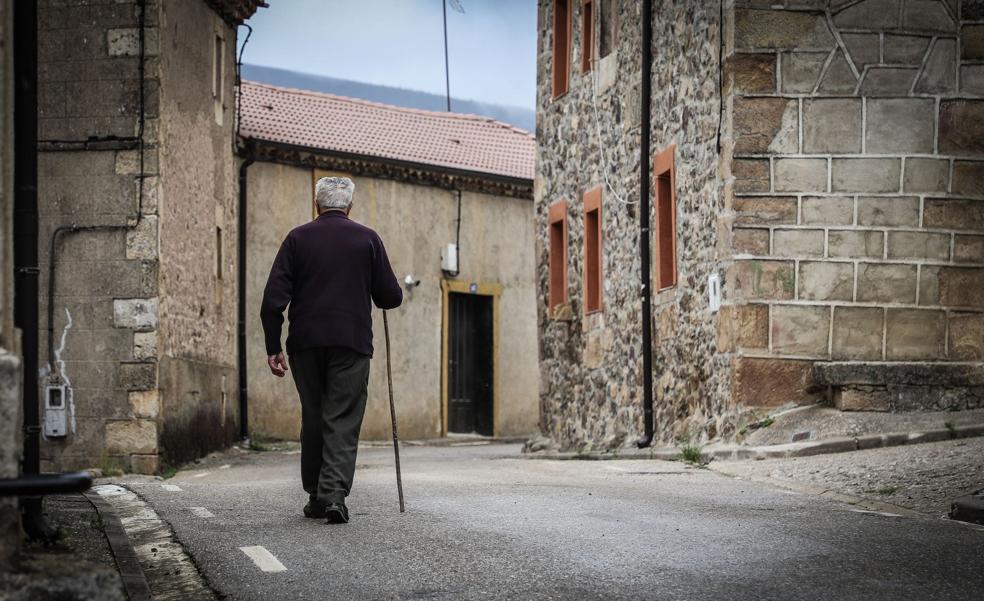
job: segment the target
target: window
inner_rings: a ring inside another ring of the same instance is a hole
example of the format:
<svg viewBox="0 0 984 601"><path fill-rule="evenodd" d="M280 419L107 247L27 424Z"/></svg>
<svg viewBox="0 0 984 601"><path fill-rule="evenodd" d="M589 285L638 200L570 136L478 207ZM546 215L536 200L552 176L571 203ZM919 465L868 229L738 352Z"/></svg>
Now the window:
<svg viewBox="0 0 984 601"><path fill-rule="evenodd" d="M216 227L216 278L220 280L223 279L223 250L222 227Z"/></svg>
<svg viewBox="0 0 984 601"><path fill-rule="evenodd" d="M219 35L215 35L214 39L213 58L213 80L212 93L213 97L221 102L223 100L224 58L224 47L223 38Z"/></svg>
<svg viewBox="0 0 984 601"><path fill-rule="evenodd" d="M585 313L597 312L602 310L603 302L603 275L602 262L603 250L602 221L602 189L600 185L584 194L584 226L585 230L584 261L584 307Z"/></svg>
<svg viewBox="0 0 984 601"><path fill-rule="evenodd" d="M676 225L675 190L675 145L655 155L653 160L655 201L655 228L657 257L655 262L657 289L661 290L675 286L677 282L677 269L675 229Z"/></svg>
<svg viewBox="0 0 984 601"><path fill-rule="evenodd" d="M554 0L553 29L553 98L559 97L567 92L569 83L570 35L571 23L570 0Z"/></svg>
<svg viewBox="0 0 984 601"><path fill-rule="evenodd" d="M567 204L565 200L561 200L550 206L549 213L549 310L551 317L556 306L567 302L567 265L568 261L567 250L568 237L567 224Z"/></svg>
<svg viewBox="0 0 984 601"><path fill-rule="evenodd" d="M212 89L214 115L215 123L219 125L223 124L225 108L224 103L224 87L225 72L224 68L225 56L225 49L224 40L221 35L215 34L213 41L213 66Z"/></svg>
<svg viewBox="0 0 984 601"><path fill-rule="evenodd" d="M581 15L581 72L585 73L591 70L594 57L594 40L595 36L594 9L594 4L593 0L583 0Z"/></svg>
<svg viewBox="0 0 984 601"><path fill-rule="evenodd" d="M599 9L600 27L599 53L601 58L608 56L614 48L616 43L616 39L618 8L617 4L618 0L597 0L601 2Z"/></svg>

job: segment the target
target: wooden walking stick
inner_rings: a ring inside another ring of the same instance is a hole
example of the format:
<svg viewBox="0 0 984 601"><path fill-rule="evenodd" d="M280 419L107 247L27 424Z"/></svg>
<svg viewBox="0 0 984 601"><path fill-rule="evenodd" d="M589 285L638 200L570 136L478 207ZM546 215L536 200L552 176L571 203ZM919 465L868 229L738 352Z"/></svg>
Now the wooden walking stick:
<svg viewBox="0 0 984 601"><path fill-rule="evenodd" d="M383 310L383 317L386 351L386 362L390 409L391 411L393 440L395 459L396 474L400 508L401 513L405 512L405 505L401 473L398 434L393 391L393 384L390 353L390 340L387 315L387 311Z"/></svg>

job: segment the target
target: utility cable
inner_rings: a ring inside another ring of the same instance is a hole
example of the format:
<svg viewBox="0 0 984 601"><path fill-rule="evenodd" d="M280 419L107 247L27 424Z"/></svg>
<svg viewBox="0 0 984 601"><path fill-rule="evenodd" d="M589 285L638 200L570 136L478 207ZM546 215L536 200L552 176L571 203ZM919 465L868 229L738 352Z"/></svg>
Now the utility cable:
<svg viewBox="0 0 984 601"><path fill-rule="evenodd" d="M54 342L54 307L56 283L56 252L58 239L64 234L83 232L133 230L141 224L143 219L144 181L146 177L145 168L145 123L146 119L145 74L145 65L146 55L145 44L146 0L139 0L138 5L140 9L138 23L138 80L139 84L138 101L138 129L136 137L138 154L137 195L136 217L132 223L120 224L81 225L75 224L58 226L53 231L49 240L47 301L47 335L49 366L51 373L57 376L59 368L55 359Z"/></svg>
<svg viewBox="0 0 984 601"><path fill-rule="evenodd" d="M600 156L601 154L602 172L604 182L616 200L622 204L631 205L638 204L639 200L626 200L616 191L609 178L608 173L609 162L606 156L602 138L602 132L597 101L597 83L599 72L597 59L592 58L592 71L591 80L592 102L597 140Z"/></svg>

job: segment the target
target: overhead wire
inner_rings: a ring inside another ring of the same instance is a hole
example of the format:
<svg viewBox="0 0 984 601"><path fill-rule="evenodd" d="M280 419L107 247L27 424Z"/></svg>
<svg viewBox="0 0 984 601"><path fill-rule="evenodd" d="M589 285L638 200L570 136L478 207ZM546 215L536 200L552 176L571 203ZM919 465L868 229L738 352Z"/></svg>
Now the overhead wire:
<svg viewBox="0 0 984 601"><path fill-rule="evenodd" d="M597 95L597 89L599 74L598 66L600 62L592 56L591 95L597 141L601 158L603 179L605 184L617 201L623 204L630 205L638 204L639 200L627 200L616 191L609 178L608 172L610 163L607 158L602 138L602 133L600 115L598 108Z"/></svg>

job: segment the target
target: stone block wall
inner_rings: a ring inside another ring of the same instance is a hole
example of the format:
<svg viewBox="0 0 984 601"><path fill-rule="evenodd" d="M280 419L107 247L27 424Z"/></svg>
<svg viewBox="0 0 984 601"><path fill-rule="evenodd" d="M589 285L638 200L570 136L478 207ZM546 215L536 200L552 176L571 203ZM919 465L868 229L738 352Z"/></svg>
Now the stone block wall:
<svg viewBox="0 0 984 601"><path fill-rule="evenodd" d="M237 433L235 381L236 257L235 204L238 191L232 113L235 31L204 2L144 2L143 127L141 131L140 3L135 0L41 0L39 10L39 174L42 358L45 374L55 372L69 385L69 436L45 441L42 452L44 469L66 470L100 466L153 474L163 462L181 462L230 443ZM56 227L73 225L114 227L61 235L55 251L54 366L47 361L46 326L49 242ZM214 39L223 38L221 103L213 92Z"/></svg>
<svg viewBox="0 0 984 601"><path fill-rule="evenodd" d="M136 1L71 2L42 0L39 4L39 181L41 292L41 364L45 374L56 370L69 388L69 436L42 442L42 469L67 470L97 466L154 472L157 468L157 411L143 400L156 389L157 355L147 349L146 338L154 336L158 325L159 264L157 249L159 150L157 134L159 95L158 84L157 3L149 0L144 14L146 32L144 72L144 188L141 202L138 142L140 131L140 64L138 38L141 11ZM62 234L55 247L54 366L49 363L46 326L50 238L57 227L70 226L115 226L115 229Z"/></svg>
<svg viewBox="0 0 984 601"><path fill-rule="evenodd" d="M816 361L934 362L984 360L984 96L981 46L984 41L984 4L973 0L834 0L785 2L736 1L725 75L731 153L728 215L734 261L727 275L726 295L736 314L758 316L737 325L737 374L785 375L802 384L777 390L760 385L757 377L736 377L735 400L752 406L811 400L811 371ZM955 403L952 408L975 406L984 401L984 393Z"/></svg>

